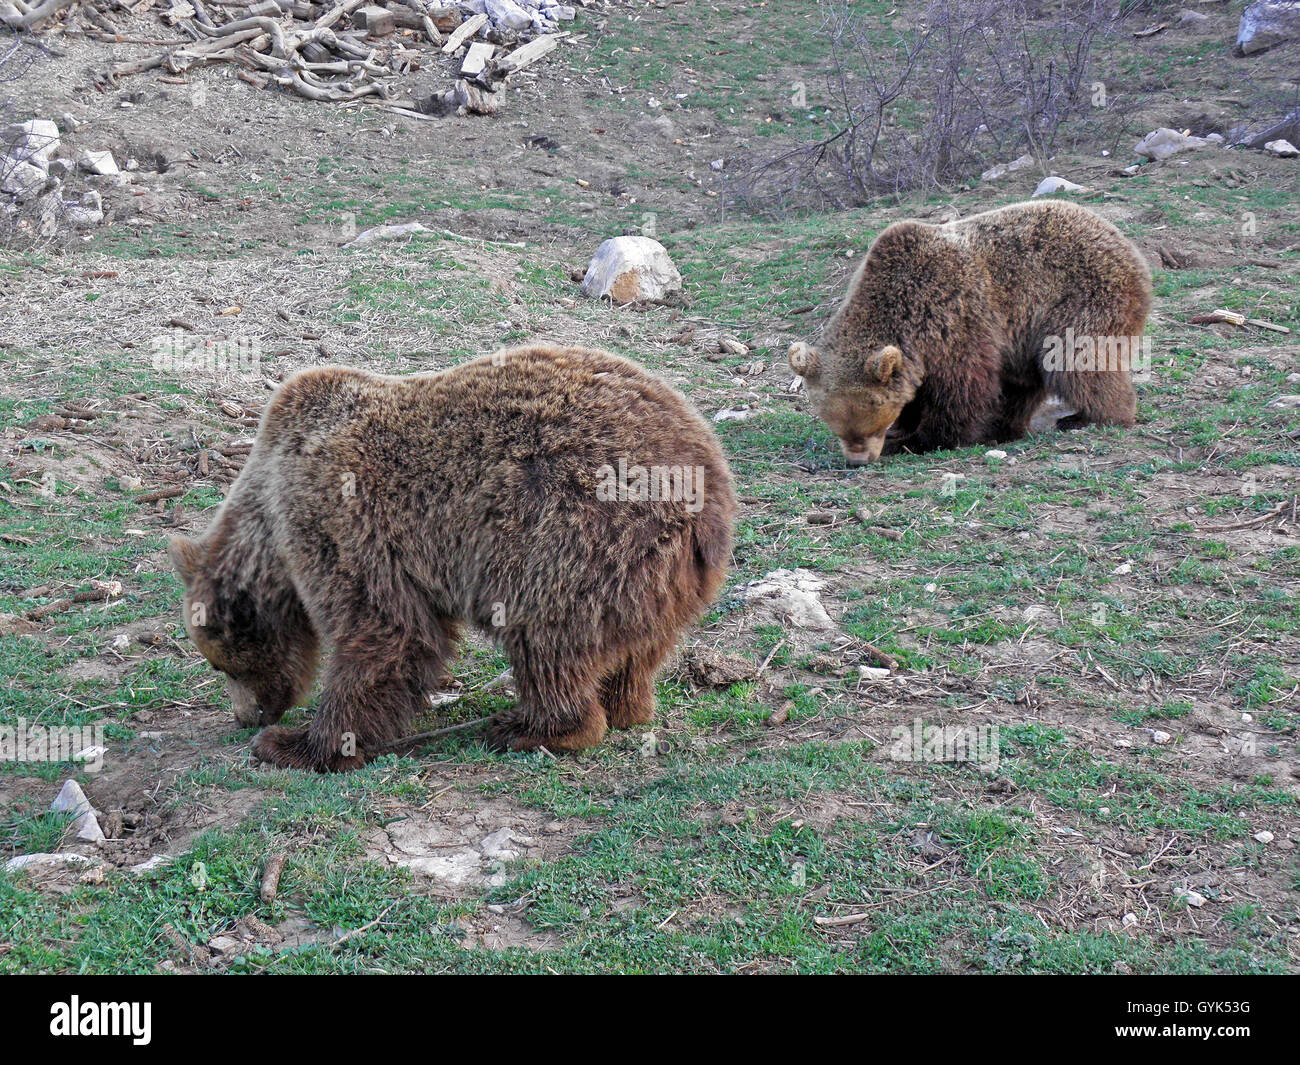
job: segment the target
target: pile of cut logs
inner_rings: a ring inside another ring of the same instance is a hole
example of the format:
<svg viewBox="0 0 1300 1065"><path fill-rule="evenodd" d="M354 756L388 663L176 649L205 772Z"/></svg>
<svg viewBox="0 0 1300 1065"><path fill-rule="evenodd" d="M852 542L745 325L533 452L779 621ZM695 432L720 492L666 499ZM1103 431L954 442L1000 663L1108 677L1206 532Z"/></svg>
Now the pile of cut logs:
<svg viewBox="0 0 1300 1065"><path fill-rule="evenodd" d="M465 0L461 3L427 0L259 0L247 5L220 0L93 0L0 0L0 23L20 32L48 28L53 17L80 14L104 40L165 46L163 50L110 67L99 80L113 86L122 77L153 70L175 77L205 64L228 62L239 65L238 77L262 88L276 84L313 100L341 102L370 97L392 104L395 77L420 67L420 51L408 45L423 41L460 60L455 86L393 111L419 118L465 112L487 114L497 109L504 80L550 53L568 33L558 32L560 24L575 19L575 6L588 6L590 0ZM107 15L110 3L138 17L153 11L187 38L173 42L126 37Z"/></svg>

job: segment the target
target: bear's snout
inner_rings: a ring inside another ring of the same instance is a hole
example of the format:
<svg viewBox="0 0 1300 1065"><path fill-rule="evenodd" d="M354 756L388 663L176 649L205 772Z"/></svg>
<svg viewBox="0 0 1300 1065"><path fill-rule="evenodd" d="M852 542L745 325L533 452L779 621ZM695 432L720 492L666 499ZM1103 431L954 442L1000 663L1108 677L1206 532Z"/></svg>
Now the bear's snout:
<svg viewBox="0 0 1300 1065"><path fill-rule="evenodd" d="M850 441L840 440L840 446L848 466L861 466L870 464L878 460L882 452L886 434L883 432L867 439L855 438Z"/></svg>

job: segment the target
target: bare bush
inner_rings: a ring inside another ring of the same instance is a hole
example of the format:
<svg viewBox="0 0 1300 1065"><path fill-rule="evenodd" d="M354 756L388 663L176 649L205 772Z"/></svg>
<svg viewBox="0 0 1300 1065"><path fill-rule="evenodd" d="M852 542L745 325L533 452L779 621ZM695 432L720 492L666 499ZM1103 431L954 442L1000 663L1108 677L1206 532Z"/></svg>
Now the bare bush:
<svg viewBox="0 0 1300 1065"><path fill-rule="evenodd" d="M859 14L848 0L823 0L824 32L829 45L826 79L835 131L819 141L795 145L755 160L742 174L738 194L755 207L809 206L843 208L886 194L946 187L969 179L990 163L1029 152L1042 159L1055 149L1066 122L1091 110L1089 73L1094 46L1114 25L1105 0L1075 0L1045 16L1033 0L931 0L919 21L882 27L879 18Z"/></svg>

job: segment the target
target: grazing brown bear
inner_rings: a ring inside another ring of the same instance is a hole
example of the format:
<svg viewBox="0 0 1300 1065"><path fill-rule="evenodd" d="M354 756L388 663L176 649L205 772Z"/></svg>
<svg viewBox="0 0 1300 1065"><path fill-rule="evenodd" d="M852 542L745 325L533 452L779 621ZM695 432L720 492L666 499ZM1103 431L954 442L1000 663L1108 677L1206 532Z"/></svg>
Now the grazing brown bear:
<svg viewBox="0 0 1300 1065"><path fill-rule="evenodd" d="M891 225L875 240L816 348L800 342L790 347L789 364L804 379L812 406L837 436L850 466L874 461L884 452L929 450L1012 440L1024 435L1035 410L1050 393L1078 412L1057 424L1066 429L1091 423L1133 425L1137 403L1129 371L1146 367L1141 335L1151 302L1151 272L1139 252L1114 226L1090 211L1067 201L1020 203L937 226L909 220Z"/></svg>
<svg viewBox="0 0 1300 1065"><path fill-rule="evenodd" d="M254 755L276 765L334 771L357 767L400 737L436 682L464 621L492 635L511 660L519 703L492 720L488 740L501 749L581 749L601 741L607 726L626 727L652 719L655 674L685 627L702 614L721 585L729 557L735 500L728 468L711 428L676 390L624 359L595 350L532 345L487 356L438 373L393 378L340 367L307 370L288 379L269 402L248 462L201 540L176 537L169 552L185 586L185 620L197 648L226 678L239 722L265 726L253 742ZM274 724L309 694L322 641L331 647L317 709L306 732Z"/></svg>

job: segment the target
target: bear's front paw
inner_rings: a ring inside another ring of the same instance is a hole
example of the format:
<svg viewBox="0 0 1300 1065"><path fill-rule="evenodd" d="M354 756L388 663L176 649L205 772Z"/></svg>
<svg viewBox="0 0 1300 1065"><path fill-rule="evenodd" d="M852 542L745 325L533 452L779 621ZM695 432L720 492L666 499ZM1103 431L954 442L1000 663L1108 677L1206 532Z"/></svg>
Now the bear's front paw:
<svg viewBox="0 0 1300 1065"><path fill-rule="evenodd" d="M514 750L532 750L543 744L536 737L530 736L518 721L505 714L497 713L484 727L483 742L489 749L502 752Z"/></svg>
<svg viewBox="0 0 1300 1065"><path fill-rule="evenodd" d="M318 772L339 772L358 767L364 763L364 757L359 753L351 755L322 755L311 742L307 731L290 729L279 725L265 728L255 736L252 742L252 754L256 759L279 767L312 770Z"/></svg>
<svg viewBox="0 0 1300 1065"><path fill-rule="evenodd" d="M539 731L534 721L516 709L499 712L485 726L484 743L490 749L500 751L528 751L544 747L551 751L577 751L598 744L606 732L606 722L603 714L591 717L579 728L563 732L550 730Z"/></svg>

